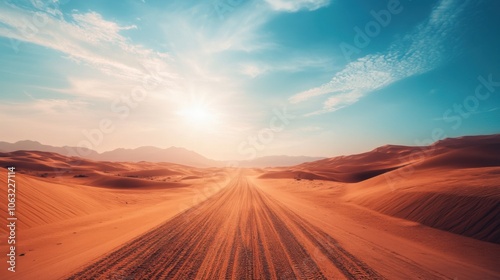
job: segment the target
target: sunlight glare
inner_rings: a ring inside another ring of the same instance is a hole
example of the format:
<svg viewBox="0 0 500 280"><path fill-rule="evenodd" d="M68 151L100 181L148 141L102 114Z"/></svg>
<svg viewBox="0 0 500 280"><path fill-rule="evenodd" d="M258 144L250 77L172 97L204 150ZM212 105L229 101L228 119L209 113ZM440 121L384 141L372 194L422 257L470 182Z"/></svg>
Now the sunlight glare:
<svg viewBox="0 0 500 280"><path fill-rule="evenodd" d="M180 111L179 114L188 122L192 125L199 126L206 126L211 125L214 121L215 118L213 112L210 111L207 107L200 104L195 104L190 106L189 106Z"/></svg>

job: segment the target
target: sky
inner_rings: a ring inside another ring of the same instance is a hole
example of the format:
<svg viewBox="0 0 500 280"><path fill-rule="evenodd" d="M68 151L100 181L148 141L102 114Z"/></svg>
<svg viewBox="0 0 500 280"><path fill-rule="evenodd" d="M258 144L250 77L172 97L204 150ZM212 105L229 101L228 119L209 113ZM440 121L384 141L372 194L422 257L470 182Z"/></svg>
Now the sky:
<svg viewBox="0 0 500 280"><path fill-rule="evenodd" d="M425 145L446 137L500 133L500 70L499 1L445 0L425 1L397 0L372 1L310 0L219 0L207 1L171 0L167 1L137 0L113 1L42 0L20 1L11 0L0 3L0 140L10 142L29 139L56 146L86 147L101 152L119 148L133 148L142 146L183 147L217 160L246 159L270 155L336 156L363 152L385 144Z"/></svg>

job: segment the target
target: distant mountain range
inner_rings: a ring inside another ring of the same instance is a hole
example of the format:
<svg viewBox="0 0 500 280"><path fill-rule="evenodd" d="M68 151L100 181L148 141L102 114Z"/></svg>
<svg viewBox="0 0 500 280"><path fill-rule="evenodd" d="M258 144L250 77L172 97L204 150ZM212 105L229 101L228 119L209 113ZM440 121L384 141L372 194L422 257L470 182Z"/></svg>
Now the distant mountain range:
<svg viewBox="0 0 500 280"><path fill-rule="evenodd" d="M62 147L58 147L42 144L36 141L25 140L13 143L3 142L0 141L0 152L11 152L21 150L40 151L57 153L66 156L77 156L97 161L134 162L144 161L153 162L167 162L198 167L215 167L226 166L228 162L209 159L193 151L178 147L162 148L147 146L131 149L125 149L121 148L106 152L100 153L93 150L67 146ZM324 159L320 157L294 156L266 156L244 161L237 161L239 167L263 167L286 166L291 166L303 163Z"/></svg>
<svg viewBox="0 0 500 280"><path fill-rule="evenodd" d="M90 159L97 159L100 154L93 150L82 148L70 147L68 146L58 147L47 145L42 144L36 141L24 140L13 143L4 142L0 141L0 152L11 152L21 150L40 151L57 153L66 156L77 156L84 157Z"/></svg>
<svg viewBox="0 0 500 280"><path fill-rule="evenodd" d="M133 149L125 149L121 148L99 154L98 160L115 161L131 161L136 162L140 161L157 162L167 162L192 166L198 167L219 166L222 164L217 161L209 159L195 152L183 148L171 147L165 149L149 146L146 146Z"/></svg>

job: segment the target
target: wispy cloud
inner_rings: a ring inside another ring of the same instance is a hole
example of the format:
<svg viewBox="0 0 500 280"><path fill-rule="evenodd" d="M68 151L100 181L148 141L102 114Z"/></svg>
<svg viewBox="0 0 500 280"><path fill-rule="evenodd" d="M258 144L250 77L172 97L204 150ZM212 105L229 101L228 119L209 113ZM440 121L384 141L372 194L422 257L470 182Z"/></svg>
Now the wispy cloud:
<svg viewBox="0 0 500 280"><path fill-rule="evenodd" d="M330 5L330 0L265 0L273 9L278 11L295 12L301 10L310 10L308 11L316 10L323 7Z"/></svg>
<svg viewBox="0 0 500 280"><path fill-rule="evenodd" d="M318 87L294 95L288 100L292 103L300 103L317 96L329 94L335 94L323 102L322 108L306 115L312 115L331 112L355 103L368 94L405 78L424 73L433 69L454 54L449 52L445 53L443 44L450 44L451 36L461 11L463 11L468 1L443 0L435 7L426 21L417 26L413 32L396 41L389 47L387 52L367 55L346 65L344 69L335 74L331 81Z"/></svg>
<svg viewBox="0 0 500 280"><path fill-rule="evenodd" d="M286 60L269 62L267 61L254 61L242 63L240 69L241 73L250 77L254 78L263 74L273 72L287 72L292 73L310 70L313 69L320 69L323 71L329 71L333 66L333 60L328 57L313 56L302 53L298 55L290 55L286 57Z"/></svg>
<svg viewBox="0 0 500 280"><path fill-rule="evenodd" d="M309 132L322 131L323 129L322 127L316 126L305 126L307 127L303 127L299 129L299 131L304 132Z"/></svg>
<svg viewBox="0 0 500 280"><path fill-rule="evenodd" d="M0 107L2 114L7 116L14 113L18 114L22 111L22 118L27 119L34 119L42 117L54 121L59 121L63 122L69 119L75 121L81 118L82 114L88 112L88 103L80 100L56 99L37 99L25 92L30 98L30 100L26 102L4 102Z"/></svg>
<svg viewBox="0 0 500 280"><path fill-rule="evenodd" d="M73 14L73 18L82 31L84 31L87 39L94 43L105 42L114 42L118 41L123 44L125 41L123 37L118 33L122 30L137 29L137 26L133 25L129 26L120 26L114 22L104 20L101 15L95 12L90 12L82 14Z"/></svg>
<svg viewBox="0 0 500 280"><path fill-rule="evenodd" d="M38 45L62 52L72 59L88 65L108 75L137 81L144 77L147 67L153 66L173 76L175 72L166 70L170 67L166 62L169 58L167 54L154 51L131 43L120 33L125 30L137 28L133 25L121 26L114 22L106 20L99 14L95 12L81 13L71 13L71 20L66 20L52 9L42 12L18 7L11 4L1 4L0 9L0 36Z"/></svg>

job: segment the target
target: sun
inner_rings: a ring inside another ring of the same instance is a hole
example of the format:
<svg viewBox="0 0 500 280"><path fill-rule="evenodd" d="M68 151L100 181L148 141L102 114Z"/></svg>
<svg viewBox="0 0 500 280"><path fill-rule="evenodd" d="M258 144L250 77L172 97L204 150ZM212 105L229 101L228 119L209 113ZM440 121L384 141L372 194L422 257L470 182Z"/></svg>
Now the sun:
<svg viewBox="0 0 500 280"><path fill-rule="evenodd" d="M200 104L193 104L180 110L179 114L185 121L194 126L199 126L199 127L212 125L215 120L215 115L206 105Z"/></svg>
<svg viewBox="0 0 500 280"><path fill-rule="evenodd" d="M195 123L201 123L205 122L209 119L211 114L208 112L207 108L205 108L201 106L191 106L181 111L181 114L189 121Z"/></svg>

